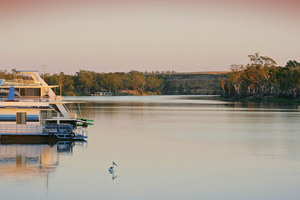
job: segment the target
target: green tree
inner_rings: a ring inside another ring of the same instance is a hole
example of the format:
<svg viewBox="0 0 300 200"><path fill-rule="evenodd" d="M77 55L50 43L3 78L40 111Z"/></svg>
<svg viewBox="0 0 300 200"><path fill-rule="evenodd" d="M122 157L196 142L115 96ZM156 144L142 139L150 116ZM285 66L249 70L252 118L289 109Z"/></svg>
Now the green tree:
<svg viewBox="0 0 300 200"><path fill-rule="evenodd" d="M146 80L145 75L141 72L134 71L129 73L130 79L130 84L129 84L134 90L138 90L139 92L143 93L146 82Z"/></svg>
<svg viewBox="0 0 300 200"><path fill-rule="evenodd" d="M123 81L123 85L125 90L129 90L128 89L130 86L131 81L130 76L127 72L125 75L124 73L122 77L121 77Z"/></svg>
<svg viewBox="0 0 300 200"><path fill-rule="evenodd" d="M71 75L67 75L62 72L61 72L59 76L59 83L62 94L62 95L67 96L73 96L75 95L74 91L75 92L73 76Z"/></svg>
<svg viewBox="0 0 300 200"><path fill-rule="evenodd" d="M296 97L298 96L298 92L300 85L300 64L296 61L288 61L285 67L279 69L277 76L279 83L279 87L281 91L281 95L285 97Z"/></svg>
<svg viewBox="0 0 300 200"><path fill-rule="evenodd" d="M77 89L78 89L80 93L82 93L86 95L91 93L91 91L90 90L94 83L94 81L93 76L91 72L86 70L79 70L81 71L77 72L76 73L77 79L76 77L77 83Z"/></svg>
<svg viewBox="0 0 300 200"><path fill-rule="evenodd" d="M298 63L298 62L294 60L291 60L287 62L286 67L288 68L292 67L297 68L295 67L300 67L300 63Z"/></svg>
<svg viewBox="0 0 300 200"><path fill-rule="evenodd" d="M244 67L241 65L232 65L231 67L231 71L228 75L227 81L233 86L235 90L236 98L239 98L240 96L240 89L243 82L243 80L242 76L244 72Z"/></svg>
<svg viewBox="0 0 300 200"><path fill-rule="evenodd" d="M106 77L107 79L107 86L110 91L115 95L116 95L119 90L122 89L123 85L123 81L120 76L121 75L119 75L115 73L109 73L109 75L108 73Z"/></svg>
<svg viewBox="0 0 300 200"><path fill-rule="evenodd" d="M252 55L248 55L249 59L250 57L250 62L255 65L262 65L266 67L275 66L277 63L271 58L267 56L260 56L259 53L256 53Z"/></svg>
<svg viewBox="0 0 300 200"><path fill-rule="evenodd" d="M220 83L222 87L223 93L226 91L226 85L228 85L227 91L231 97L231 88L234 88L235 94L238 99L240 96L249 95L254 95L255 98L261 98L266 95L273 95L280 90L279 84L280 80L278 75L280 71L280 68L276 66L276 62L271 58L267 56L260 56L258 52L253 55L249 55L250 62L245 68L241 65L236 65L232 66L230 74L228 72L227 80ZM282 70L281 77L286 76L285 71L286 70ZM284 82L285 87L289 84ZM291 63L295 65L295 62Z"/></svg>
<svg viewBox="0 0 300 200"><path fill-rule="evenodd" d="M158 77L154 74L149 75L146 79L146 87L148 91L150 91L160 93L159 88L162 85L163 81L162 79L156 78Z"/></svg>

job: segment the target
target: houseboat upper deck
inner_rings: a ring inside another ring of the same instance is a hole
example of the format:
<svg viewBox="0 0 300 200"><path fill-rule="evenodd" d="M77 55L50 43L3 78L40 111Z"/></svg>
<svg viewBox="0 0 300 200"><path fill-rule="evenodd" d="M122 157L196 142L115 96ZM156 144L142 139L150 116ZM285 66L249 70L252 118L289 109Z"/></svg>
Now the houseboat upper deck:
<svg viewBox="0 0 300 200"><path fill-rule="evenodd" d="M28 138L67 139L78 140L87 138L87 133L85 129L89 124L88 120L84 119L79 119L76 114L70 112L65 105L67 102L62 101L61 96L56 96L51 88L58 86L49 86L39 75L38 71L17 71L17 73L23 74L23 78L27 78L24 80L18 79L6 81L6 80L0 79L0 139L15 138L21 138L23 139ZM30 77L30 81L24 74ZM84 126L81 128L77 127L79 126Z"/></svg>

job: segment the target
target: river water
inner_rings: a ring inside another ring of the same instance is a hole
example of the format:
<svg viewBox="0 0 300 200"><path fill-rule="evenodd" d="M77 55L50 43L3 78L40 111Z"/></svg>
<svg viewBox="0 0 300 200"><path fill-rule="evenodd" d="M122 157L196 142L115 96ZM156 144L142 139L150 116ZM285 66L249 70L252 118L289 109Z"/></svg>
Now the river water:
<svg viewBox="0 0 300 200"><path fill-rule="evenodd" d="M147 199L151 200L214 199L230 200L235 199L262 199L266 200L300 199L300 123L300 113L297 105L282 104L234 103L223 102L212 96L155 96L151 97L65 97L66 100L71 100L75 102L69 105L70 110L77 112L86 118L94 120L94 126L88 127L88 142L45 144L0 144L0 191L1 199L31 199L35 200L52 199L65 199L69 200L85 199L92 200L96 199L131 200ZM112 175L108 170L112 165L112 160L117 164Z"/></svg>

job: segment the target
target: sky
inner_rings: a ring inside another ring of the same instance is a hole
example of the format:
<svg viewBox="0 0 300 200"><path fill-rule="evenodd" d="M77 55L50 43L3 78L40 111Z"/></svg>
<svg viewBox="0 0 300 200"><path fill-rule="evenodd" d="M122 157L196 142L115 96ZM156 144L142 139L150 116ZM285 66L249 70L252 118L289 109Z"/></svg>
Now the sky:
<svg viewBox="0 0 300 200"><path fill-rule="evenodd" d="M270 57L277 61L278 65L284 66L288 60L295 60L300 61L300 0L171 0L25 0L0 0L0 69L33 69L42 71L41 66L46 66L46 72L53 73L64 72L68 74L72 74L81 69L103 72L109 72L137 70L141 71L172 70L180 72L219 71L229 70L232 64L246 64L250 61L247 56L257 52Z"/></svg>

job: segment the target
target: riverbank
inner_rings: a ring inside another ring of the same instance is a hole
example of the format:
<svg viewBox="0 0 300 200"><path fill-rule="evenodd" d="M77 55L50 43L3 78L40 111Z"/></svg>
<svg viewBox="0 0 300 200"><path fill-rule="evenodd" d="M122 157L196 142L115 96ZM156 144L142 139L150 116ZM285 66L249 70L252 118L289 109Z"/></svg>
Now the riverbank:
<svg viewBox="0 0 300 200"><path fill-rule="evenodd" d="M64 96L63 99L64 101L81 102L87 102L110 103L126 103L139 105L140 103L144 104L146 103L150 105L158 105L156 104L164 105L168 106L176 104L187 104L191 105L206 104L230 104L229 102L221 101L219 100L219 96L215 95L155 95L153 96Z"/></svg>
<svg viewBox="0 0 300 200"><path fill-rule="evenodd" d="M264 97L260 99L255 98L252 96L248 97L244 97L239 99L238 100L234 97L227 98L223 97L220 96L219 100L230 102L262 102L275 103L296 104L300 104L300 99L296 98L291 99L285 98L280 98Z"/></svg>

